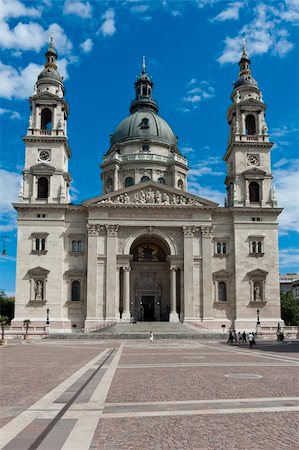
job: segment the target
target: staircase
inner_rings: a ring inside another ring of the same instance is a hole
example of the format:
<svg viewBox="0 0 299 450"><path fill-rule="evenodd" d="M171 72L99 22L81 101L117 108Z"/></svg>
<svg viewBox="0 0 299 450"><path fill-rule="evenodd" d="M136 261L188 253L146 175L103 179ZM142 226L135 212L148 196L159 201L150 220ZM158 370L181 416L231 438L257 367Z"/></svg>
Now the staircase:
<svg viewBox="0 0 299 450"><path fill-rule="evenodd" d="M85 333L55 334L50 334L49 338L54 339L121 339L149 339L149 334L152 330L155 339L213 339L222 340L227 336L222 333L213 333L204 329L196 328L186 324L181 323L159 322L136 322L138 323L124 324L119 323L93 332Z"/></svg>

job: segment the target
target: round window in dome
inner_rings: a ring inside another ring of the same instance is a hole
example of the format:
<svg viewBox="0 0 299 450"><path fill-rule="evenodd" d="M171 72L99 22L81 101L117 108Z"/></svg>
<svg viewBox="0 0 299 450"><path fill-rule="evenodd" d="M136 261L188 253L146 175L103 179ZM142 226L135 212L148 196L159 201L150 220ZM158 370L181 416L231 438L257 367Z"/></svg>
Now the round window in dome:
<svg viewBox="0 0 299 450"><path fill-rule="evenodd" d="M158 178L158 180L157 181L162 184L166 184L166 182L164 178Z"/></svg>
<svg viewBox="0 0 299 450"><path fill-rule="evenodd" d="M141 182L146 182L150 181L150 178L148 176L144 176L141 178Z"/></svg>

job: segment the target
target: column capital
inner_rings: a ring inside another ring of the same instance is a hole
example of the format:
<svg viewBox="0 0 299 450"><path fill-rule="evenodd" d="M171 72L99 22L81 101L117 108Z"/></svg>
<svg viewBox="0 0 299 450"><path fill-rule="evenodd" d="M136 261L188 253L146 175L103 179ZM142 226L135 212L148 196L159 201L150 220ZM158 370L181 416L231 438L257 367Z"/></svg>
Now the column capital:
<svg viewBox="0 0 299 450"><path fill-rule="evenodd" d="M189 226L183 226L183 232L185 237L194 237L194 234L200 230L200 227L195 226L191 225L187 225Z"/></svg>
<svg viewBox="0 0 299 450"><path fill-rule="evenodd" d="M130 272L131 271L131 267L129 266L123 266L123 270L127 272Z"/></svg>
<svg viewBox="0 0 299 450"><path fill-rule="evenodd" d="M96 236L105 232L106 230L104 225L94 224L87 224L87 227L88 235L92 236Z"/></svg>
<svg viewBox="0 0 299 450"><path fill-rule="evenodd" d="M170 269L171 272L176 272L177 270L177 266L171 266Z"/></svg>
<svg viewBox="0 0 299 450"><path fill-rule="evenodd" d="M106 223L105 227L106 227L107 236L117 236L118 231L119 227L119 225L111 224L107 225Z"/></svg>
<svg viewBox="0 0 299 450"><path fill-rule="evenodd" d="M214 227L213 225L208 225L210 226L202 226L201 229L202 237L210 237L208 238L212 237L212 235Z"/></svg>

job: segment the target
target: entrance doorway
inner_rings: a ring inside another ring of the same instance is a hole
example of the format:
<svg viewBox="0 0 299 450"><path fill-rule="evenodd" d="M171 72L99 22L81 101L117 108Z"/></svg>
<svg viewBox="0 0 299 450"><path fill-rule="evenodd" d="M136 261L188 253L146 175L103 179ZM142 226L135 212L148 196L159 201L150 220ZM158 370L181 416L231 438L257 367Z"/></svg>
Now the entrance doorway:
<svg viewBox="0 0 299 450"><path fill-rule="evenodd" d="M145 297L144 295L140 298L142 299L143 313L143 320L146 321L154 321L156 320L155 315L155 297L153 296L146 295Z"/></svg>

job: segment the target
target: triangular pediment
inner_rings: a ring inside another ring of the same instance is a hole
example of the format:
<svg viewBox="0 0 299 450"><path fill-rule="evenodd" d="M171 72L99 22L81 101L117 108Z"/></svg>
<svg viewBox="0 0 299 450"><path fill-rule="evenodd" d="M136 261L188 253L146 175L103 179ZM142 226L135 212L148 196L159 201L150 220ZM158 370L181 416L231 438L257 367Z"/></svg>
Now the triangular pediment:
<svg viewBox="0 0 299 450"><path fill-rule="evenodd" d="M257 269L250 271L247 273L249 277L254 278L266 278L268 272L258 268L259 269Z"/></svg>
<svg viewBox="0 0 299 450"><path fill-rule="evenodd" d="M180 190L152 181L147 181L149 182L139 184L103 195L91 199L82 203L86 206L105 205L107 206L112 205L137 205L141 206L144 205L163 206L167 205L176 206L189 206L212 207L218 207L217 203L211 201L189 193L185 191Z"/></svg>
<svg viewBox="0 0 299 450"><path fill-rule="evenodd" d="M55 167L54 167L51 165L44 163L39 163L37 164L36 164L30 168L31 172L35 174L51 174L55 172Z"/></svg>
<svg viewBox="0 0 299 450"><path fill-rule="evenodd" d="M52 93L48 92L43 92L38 94L37 94L31 97L31 99L38 100L54 100L56 101L61 99L56 95Z"/></svg>
<svg viewBox="0 0 299 450"><path fill-rule="evenodd" d="M49 272L50 271L42 267L38 266L32 269L28 270L28 274L32 276L47 276L47 275Z"/></svg>
<svg viewBox="0 0 299 450"><path fill-rule="evenodd" d="M266 172L261 169L256 167L253 167L248 169L241 173L244 175L248 174L249 175L264 175L262 176L266 175Z"/></svg>
<svg viewBox="0 0 299 450"><path fill-rule="evenodd" d="M255 106L259 107L264 106L264 103L260 101L253 98L247 98L239 103L239 105L244 106Z"/></svg>

